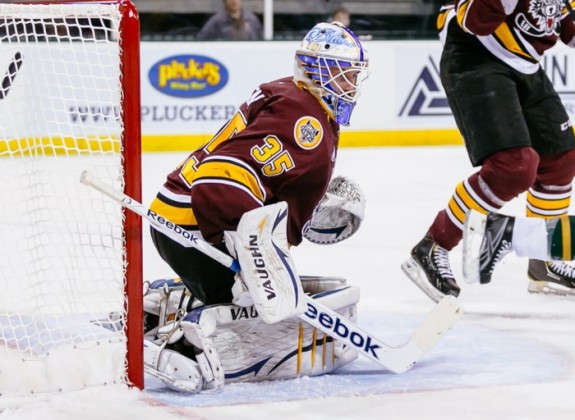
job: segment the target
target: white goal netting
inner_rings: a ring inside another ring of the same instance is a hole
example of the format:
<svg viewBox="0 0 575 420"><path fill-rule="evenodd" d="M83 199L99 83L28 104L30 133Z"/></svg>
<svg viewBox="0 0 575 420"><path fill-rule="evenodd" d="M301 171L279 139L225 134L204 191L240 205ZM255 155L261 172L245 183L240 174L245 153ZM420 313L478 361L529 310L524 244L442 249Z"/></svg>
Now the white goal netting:
<svg viewBox="0 0 575 420"><path fill-rule="evenodd" d="M121 189L124 185L123 124L122 119L121 36L119 32L122 16L118 4L75 3L70 4L36 5L0 4L0 385L0 395L59 391L100 384L121 382L125 380L126 337L122 327L125 320L125 240L122 207L78 182L81 172L86 168L105 181Z"/></svg>

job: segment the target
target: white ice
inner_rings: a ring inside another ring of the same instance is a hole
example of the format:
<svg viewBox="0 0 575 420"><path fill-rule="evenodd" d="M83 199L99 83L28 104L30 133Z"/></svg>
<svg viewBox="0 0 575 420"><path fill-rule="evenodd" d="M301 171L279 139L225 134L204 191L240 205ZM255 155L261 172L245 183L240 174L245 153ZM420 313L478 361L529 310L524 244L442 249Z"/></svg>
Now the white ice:
<svg viewBox="0 0 575 420"><path fill-rule="evenodd" d="M510 255L496 268L492 283L485 285L469 285L460 280L461 297L466 314L439 344L407 373L398 375L387 372L372 361L361 358L332 375L271 383L227 385L217 394L184 395L169 390L147 377L147 391L126 390L121 387L107 387L54 396L38 396L17 400L0 400L1 419L35 419L105 420L124 419L150 420L191 419L382 419L572 419L575 415L575 297L532 295L527 292L526 260ZM411 248L423 235L438 211L445 206L457 183L473 172L463 147L341 149L335 172L355 178L363 188L367 201L366 218L359 232L348 240L334 246L321 246L305 243L292 250L300 274L342 276L361 289L362 297L358 308L360 325L387 343L400 344L433 307L434 303L404 276L400 268ZM149 203L167 173L186 156L182 153L143 155L144 202ZM171 276L171 271L156 255L149 241L145 225L145 278L151 280ZM506 205L503 212L524 215L524 196ZM450 255L454 273L461 278L461 251L458 246Z"/></svg>

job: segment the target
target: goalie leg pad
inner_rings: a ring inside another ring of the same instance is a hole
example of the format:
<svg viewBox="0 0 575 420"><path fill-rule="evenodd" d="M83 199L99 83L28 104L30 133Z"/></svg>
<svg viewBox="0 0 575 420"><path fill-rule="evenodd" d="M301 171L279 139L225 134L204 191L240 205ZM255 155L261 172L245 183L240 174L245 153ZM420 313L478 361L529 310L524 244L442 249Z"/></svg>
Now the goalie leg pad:
<svg viewBox="0 0 575 420"><path fill-rule="evenodd" d="M208 315L201 317L205 308L198 308L186 315L182 321L181 325L186 341L196 347L195 356L200 368L204 382L203 389L218 389L223 387L225 379L223 370L218 352L209 337L214 328L214 320Z"/></svg>
<svg viewBox="0 0 575 420"><path fill-rule="evenodd" d="M197 362L175 351L166 348L150 341L146 340L144 346L144 360L145 372L161 380L170 388L179 391L192 393L196 393L202 390L204 385L201 369Z"/></svg>
<svg viewBox="0 0 575 420"><path fill-rule="evenodd" d="M281 202L273 205L261 207L244 214L239 222L236 234L232 236L236 253L241 267L241 279L249 291L257 310L264 322L272 324L303 313L306 309L303 291L300 281L290 254L286 231L288 210L287 203Z"/></svg>
<svg viewBox="0 0 575 420"><path fill-rule="evenodd" d="M195 393L205 390L213 390L221 388L224 384L224 375L218 354L210 339L205 336L198 322L199 316L203 308L194 309L182 319L177 319L158 329L153 341L149 339L145 340L144 358L146 372L164 382L168 387L180 391ZM207 332L214 331L208 315L202 319Z"/></svg>
<svg viewBox="0 0 575 420"><path fill-rule="evenodd" d="M241 307L234 305L215 305L196 312L197 320L204 334L209 333L209 339L219 354L226 382L250 382L285 379L306 376L313 376L328 373L357 359L357 353L353 348L341 344L317 329L296 317L271 325L264 323L254 307ZM334 289L326 285L326 290L313 297L348 318L355 321L356 317L356 306L359 299L359 289L352 286L345 286ZM317 278L309 278L312 282L318 282Z"/></svg>

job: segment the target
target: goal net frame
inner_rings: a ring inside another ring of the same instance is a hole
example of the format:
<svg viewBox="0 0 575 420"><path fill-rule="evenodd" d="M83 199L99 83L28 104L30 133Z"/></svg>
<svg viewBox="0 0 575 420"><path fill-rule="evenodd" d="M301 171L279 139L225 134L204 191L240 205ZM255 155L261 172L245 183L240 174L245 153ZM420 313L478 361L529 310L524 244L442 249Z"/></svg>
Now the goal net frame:
<svg viewBox="0 0 575 420"><path fill-rule="evenodd" d="M140 82L140 30L138 13L133 3L129 0L81 0L75 1L12 2L0 6L0 24L10 18L8 14L11 7L64 7L75 5L91 7L95 5L113 5L118 8L121 16L117 30L119 34L117 41L119 53L119 76L121 80L121 92L118 92L120 113L118 117L122 122L122 130L119 136L119 150L123 176L121 183L126 194L141 202L141 159ZM121 381L143 390L144 384L143 357L143 316L142 229L140 216L120 208L121 213L123 250L123 298L124 311L120 327L123 331L124 374ZM14 58L10 64L6 66L6 60L0 62L0 100L17 96L18 71L21 64L23 68L31 63L20 63L21 57L12 53ZM63 144L44 144L45 139L39 138L28 139L19 137L10 141L2 136L2 122L0 118L0 165L3 161L2 150L2 141L8 149L17 142L35 143L36 150L42 148L55 150ZM30 36L25 39L26 44L34 42L52 42L59 45L60 41L53 39L47 41ZM5 341L4 332L0 324L0 342ZM2 236L2 220L0 220L0 240L9 240ZM73 174L75 182L79 184L79 173ZM0 53L2 50L2 34L0 32ZM28 393L44 392L41 390L32 390ZM59 139L63 143L75 140ZM102 201L109 199L100 194ZM25 112L35 112L32 108ZM19 35L11 37L19 39ZM0 389L0 397L4 391ZM69 44L78 41L74 39ZM69 18L64 16L63 21Z"/></svg>

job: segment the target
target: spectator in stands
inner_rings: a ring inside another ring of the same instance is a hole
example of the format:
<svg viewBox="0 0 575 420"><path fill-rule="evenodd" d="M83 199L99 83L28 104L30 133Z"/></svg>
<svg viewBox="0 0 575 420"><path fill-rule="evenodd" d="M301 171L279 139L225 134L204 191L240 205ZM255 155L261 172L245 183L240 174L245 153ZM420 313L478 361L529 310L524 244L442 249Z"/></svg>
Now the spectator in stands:
<svg viewBox="0 0 575 420"><path fill-rule="evenodd" d="M350 14L348 10L345 6L340 6L336 8L335 8L332 13L329 21L336 21L341 22L344 26L349 27L350 23Z"/></svg>
<svg viewBox="0 0 575 420"><path fill-rule="evenodd" d="M250 11L242 7L242 0L223 0L224 5L224 9L213 15L206 23L197 35L197 39L202 40L218 40L241 41L250 41L263 39L262 26L257 16Z"/></svg>

